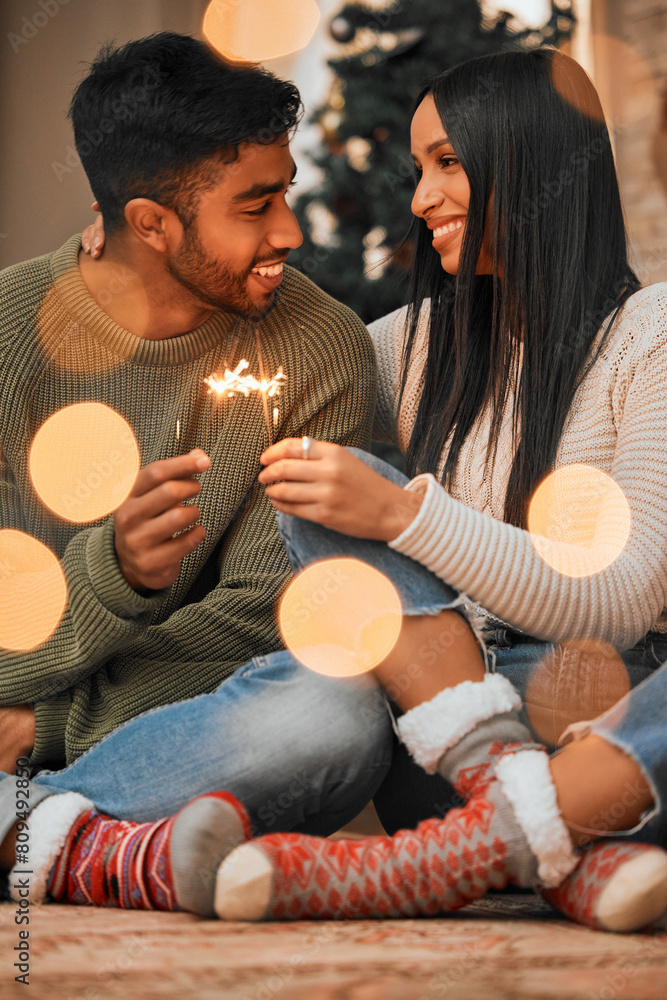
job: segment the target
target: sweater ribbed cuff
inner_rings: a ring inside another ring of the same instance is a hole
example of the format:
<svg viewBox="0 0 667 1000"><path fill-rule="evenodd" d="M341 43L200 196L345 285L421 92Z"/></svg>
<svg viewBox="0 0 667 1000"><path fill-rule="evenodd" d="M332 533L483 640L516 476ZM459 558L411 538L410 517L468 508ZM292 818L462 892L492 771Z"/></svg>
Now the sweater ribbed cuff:
<svg viewBox="0 0 667 1000"><path fill-rule="evenodd" d="M405 485L404 489L423 494L424 498L416 517L398 537L387 543L390 547L418 561L423 561L424 556L432 546L432 525L444 517L449 496L440 487L431 473L418 476Z"/></svg>
<svg viewBox="0 0 667 1000"><path fill-rule="evenodd" d="M47 701L37 702L34 707L36 732L35 739L35 744L31 757L31 763L35 765L44 763L65 762L66 758L66 748L65 739L67 723L71 706L70 695L66 691Z"/></svg>
<svg viewBox="0 0 667 1000"><path fill-rule="evenodd" d="M114 522L109 518L104 525L90 533L86 547L86 559L91 582L99 601L109 612L123 619L135 619L155 609L166 599L169 588L153 592L148 598L140 595L127 583L120 570L115 550Z"/></svg>

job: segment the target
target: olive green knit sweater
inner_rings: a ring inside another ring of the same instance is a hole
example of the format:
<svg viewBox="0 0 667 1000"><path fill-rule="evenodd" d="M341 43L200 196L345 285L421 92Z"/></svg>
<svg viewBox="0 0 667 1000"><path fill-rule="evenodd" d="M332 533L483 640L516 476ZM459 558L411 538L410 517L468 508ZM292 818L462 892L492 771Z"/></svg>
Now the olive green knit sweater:
<svg viewBox="0 0 667 1000"><path fill-rule="evenodd" d="M268 443L261 397L237 395L214 403L202 379L247 358L249 374L260 374L253 326L221 311L189 334L161 341L143 340L116 326L89 296L78 269L79 237L74 237L55 253L6 269L0 276L0 444L2 448L0 526L23 529L47 544L60 558L69 586L68 609L54 636L40 648L26 653L0 652L0 704L35 703L37 731L33 761L70 762L125 721L149 709L213 690L242 663L280 647L274 605L289 576L288 562L275 525L275 512L257 482L259 456ZM202 492L197 499L208 534L204 543L183 561L180 577L168 590L142 598L125 583L115 557L112 518L81 527L61 519L42 506L29 480L28 457L31 440L47 417L64 406L79 401L102 401L124 416L135 432L144 464L202 447L211 458L211 468L201 476ZM270 376L282 365L286 374L274 439L302 435L367 448L377 387L373 345L360 319L292 269L286 268L276 307L259 323L264 369Z"/></svg>

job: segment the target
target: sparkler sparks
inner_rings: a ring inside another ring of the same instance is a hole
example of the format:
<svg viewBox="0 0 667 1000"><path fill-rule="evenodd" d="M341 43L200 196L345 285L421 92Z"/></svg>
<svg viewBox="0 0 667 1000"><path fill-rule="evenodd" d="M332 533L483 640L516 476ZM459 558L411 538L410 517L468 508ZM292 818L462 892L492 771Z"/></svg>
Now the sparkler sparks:
<svg viewBox="0 0 667 1000"><path fill-rule="evenodd" d="M251 391L258 391L261 395L269 443L273 442L267 400L280 394L283 383L287 378L281 367L273 378L267 379L264 374L260 348L258 343L258 356L260 367L260 380L253 376L241 374L249 367L249 362L244 359L240 360L233 372L226 368L223 378L214 373L204 379L209 394L213 393L220 397L226 396L231 397L237 392L242 392L247 399ZM278 407L273 408L273 427L278 424Z"/></svg>
<svg viewBox="0 0 667 1000"><path fill-rule="evenodd" d="M249 367L249 362L242 358L233 372L226 369L223 377L218 376L216 372L205 378L204 382L209 386L209 394L214 393L219 396L232 396L237 392L241 392L248 398L250 391L259 391L267 396L272 397L279 393L282 383L287 377L283 372L281 367L274 377L268 381L265 377L260 380L251 375L244 376L240 373Z"/></svg>

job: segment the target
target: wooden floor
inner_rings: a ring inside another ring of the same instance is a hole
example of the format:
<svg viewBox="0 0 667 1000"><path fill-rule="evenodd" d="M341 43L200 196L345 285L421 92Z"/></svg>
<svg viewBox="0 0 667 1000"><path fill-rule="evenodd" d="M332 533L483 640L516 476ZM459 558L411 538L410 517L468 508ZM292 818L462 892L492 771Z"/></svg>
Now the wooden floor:
<svg viewBox="0 0 667 1000"><path fill-rule="evenodd" d="M434 919L250 925L208 921L183 914L106 910L53 905L32 908L30 927L30 989L13 981L18 932L12 904L0 904L0 996L5 1000L190 1000L441 1000L635 1000L664 1000L667 996L667 933L620 936L594 932L562 920L533 896L498 895L466 909L465 915Z"/></svg>

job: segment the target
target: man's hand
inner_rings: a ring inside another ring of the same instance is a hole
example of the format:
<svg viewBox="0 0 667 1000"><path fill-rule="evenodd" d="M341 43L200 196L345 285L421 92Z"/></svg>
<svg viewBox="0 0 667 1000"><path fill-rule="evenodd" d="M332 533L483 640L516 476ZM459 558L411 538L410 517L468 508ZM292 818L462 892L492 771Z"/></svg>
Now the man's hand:
<svg viewBox="0 0 667 1000"><path fill-rule="evenodd" d="M154 462L140 470L128 499L114 513L115 549L121 571L128 584L140 593L170 586L178 576L182 559L196 548L206 536L206 529L201 525L195 525L201 514L196 505L183 505L184 501L192 498L200 492L200 486L193 476L209 468L210 460L202 450L196 449L186 455Z"/></svg>
<svg viewBox="0 0 667 1000"><path fill-rule="evenodd" d="M32 705L19 705L0 708L0 770L8 774L15 774L18 758L31 755L35 740L35 713Z"/></svg>

